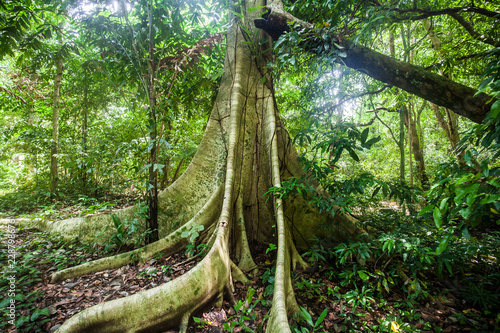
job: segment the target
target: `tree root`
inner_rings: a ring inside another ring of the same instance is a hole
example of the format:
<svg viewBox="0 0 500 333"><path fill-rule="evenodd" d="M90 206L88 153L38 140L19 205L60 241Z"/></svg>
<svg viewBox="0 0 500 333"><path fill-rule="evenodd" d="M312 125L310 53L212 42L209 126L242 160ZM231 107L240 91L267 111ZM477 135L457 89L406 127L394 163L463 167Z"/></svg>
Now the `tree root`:
<svg viewBox="0 0 500 333"><path fill-rule="evenodd" d="M189 322L191 316L191 312L188 312L183 315L181 323L179 329L179 333L187 333L187 330Z"/></svg>
<svg viewBox="0 0 500 333"><path fill-rule="evenodd" d="M186 224L166 237L138 249L113 256L92 261L56 272L52 276L51 283L55 283L70 278L76 277L109 269L119 268L128 264L140 261L144 262L154 256L158 253L162 253L167 256L184 248L188 243L188 238L181 237L182 232L189 231L194 225L202 225L206 227L210 226L217 217L216 215L220 208L220 198L222 194L222 185L220 185L202 209Z"/></svg>
<svg viewBox="0 0 500 333"><path fill-rule="evenodd" d="M236 205L236 220L237 239L239 236L239 242L237 242L236 252L236 256L239 261L238 266L241 270L248 271L253 271L258 267L255 263L251 254L250 247L249 249L248 241L243 213L243 209L242 196L240 195L237 200Z"/></svg>
<svg viewBox="0 0 500 333"><path fill-rule="evenodd" d="M216 299L222 297L229 280L230 268L228 252L222 237L225 227L220 227L217 240L207 256L190 271L172 281L155 288L143 291L127 297L99 304L89 308L77 314L64 323L57 331L57 333L78 332L104 332L108 333L121 332L158 332L184 324L186 320L185 314L197 312L210 304Z"/></svg>
<svg viewBox="0 0 500 333"><path fill-rule="evenodd" d="M245 284L249 281L239 267L232 261L231 262L231 267L233 280L238 281L239 281Z"/></svg>
<svg viewBox="0 0 500 333"><path fill-rule="evenodd" d="M266 332L279 332L284 333L291 332L288 321L288 313L298 310L291 282L290 273L290 247L287 243L288 238L284 217L283 203L280 197L274 197L274 204L276 219L276 229L278 242L273 301L268 324ZM274 187L281 187L279 163L278 146L276 134L276 115L273 101L271 99L267 104L264 111L267 119L270 142L272 183Z"/></svg>
<svg viewBox="0 0 500 333"><path fill-rule="evenodd" d="M82 217L78 217L57 221L43 221L46 223L40 224L40 229L47 232L60 234L63 238L68 239L77 238L83 240L87 240L97 235L101 235L103 236L110 235L116 230L112 219L111 214L97 214ZM122 221L131 220L136 217L137 209L135 206L125 208L114 211L113 214L117 215Z"/></svg>

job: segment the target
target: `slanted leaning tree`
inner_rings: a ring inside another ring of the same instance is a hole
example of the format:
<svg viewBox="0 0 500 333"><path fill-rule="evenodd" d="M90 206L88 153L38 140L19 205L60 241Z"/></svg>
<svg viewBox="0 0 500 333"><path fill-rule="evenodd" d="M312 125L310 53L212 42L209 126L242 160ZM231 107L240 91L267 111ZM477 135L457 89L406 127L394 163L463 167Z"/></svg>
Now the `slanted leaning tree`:
<svg viewBox="0 0 500 333"><path fill-rule="evenodd" d="M149 332L162 331L178 326L185 333L190 316L227 296L232 299L233 280L246 280L241 271L252 270L255 266L248 245L249 241L267 242L277 236L278 242L274 291L271 313L267 326L267 332L290 332L288 317L298 309L290 279L290 269L303 264L295 246L303 247L312 236L321 234L321 224L331 226L330 233L339 237L351 237L362 232L356 225L356 221L347 215L321 215L305 201L297 197L292 201L284 201L277 197L268 200L264 194L271 186L280 187L281 180L290 176L300 177L302 171L297 161L297 155L279 118L273 94L273 82L266 65L270 59L271 41L268 35L253 26L255 22L275 39L285 33L294 18L283 12L280 1L267 3L263 0L244 1L233 10L240 13L232 18L228 33L224 73L215 104L197 153L183 175L159 196L159 209L164 213L159 221L160 240L135 251L91 262L58 272L53 277L53 282L105 269L115 268L135 260L147 259L159 252L170 254L183 248L189 241L180 234L200 225L204 227L203 241L211 247L208 254L190 271L170 282L153 289L91 307L72 317L57 332ZM348 41L341 41L346 51L345 64L365 71L361 58L371 66L374 60L380 64L376 72L368 71L374 78L388 78L391 71L399 74L394 80L401 88L410 92L419 91L423 98L433 99L436 104L445 104L455 111L470 114L473 119L482 118L487 111L489 99L485 96L473 97L473 90L440 77L435 77L422 69L399 62L365 48L352 46ZM113 225L109 214L54 222L46 226L49 230L83 237ZM459 102L448 96L436 95L431 85L460 97ZM122 218L135 214L133 207L116 213ZM267 5L270 10L262 19L260 10L249 10ZM405 73L413 79L407 83L398 80ZM304 25L309 34L314 28L306 23L294 20ZM325 43L318 38L315 43Z"/></svg>

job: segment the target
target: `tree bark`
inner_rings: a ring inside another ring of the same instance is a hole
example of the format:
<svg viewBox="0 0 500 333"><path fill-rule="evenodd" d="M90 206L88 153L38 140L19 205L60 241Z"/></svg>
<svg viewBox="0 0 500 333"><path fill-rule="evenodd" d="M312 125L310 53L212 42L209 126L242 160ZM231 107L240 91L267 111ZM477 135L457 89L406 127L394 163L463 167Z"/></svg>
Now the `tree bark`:
<svg viewBox="0 0 500 333"><path fill-rule="evenodd" d="M414 158L417 163L417 167L418 177L422 187L425 191L429 189L429 180L426 172L423 151L420 144L417 131L416 123L414 117L410 114L412 111L410 108L406 114L405 121L405 125L408 129L409 136L409 140L411 145L411 149Z"/></svg>
<svg viewBox="0 0 500 333"><path fill-rule="evenodd" d="M51 197L55 197L57 192L58 182L58 156L59 136L59 120L60 98L60 90L63 72L64 68L62 58L56 62L56 73L54 81L53 111L52 120L52 139L51 156L50 179L50 187Z"/></svg>
<svg viewBox="0 0 500 333"><path fill-rule="evenodd" d="M399 127L399 139L397 142L399 150L400 156L400 173L399 177L402 183L403 182L405 181L405 136L404 119L408 111L407 110L406 106L401 106L400 109L399 114L400 118Z"/></svg>
<svg viewBox="0 0 500 333"><path fill-rule="evenodd" d="M337 57L339 62L377 80L400 88L408 92L438 105L448 108L454 112L468 118L477 123L481 123L494 102L491 97L483 93L476 95L477 90L463 85L436 74L429 72L423 68L400 61L360 45L355 44L339 35L332 35L336 44L329 45L343 54ZM282 7L275 5L268 7L269 11L261 18L254 21L255 26L268 32L275 40L290 30L289 23L298 24L308 38L308 42L303 44L306 50L317 53L318 46L328 43L316 36L314 25L296 18L290 14L283 11Z"/></svg>

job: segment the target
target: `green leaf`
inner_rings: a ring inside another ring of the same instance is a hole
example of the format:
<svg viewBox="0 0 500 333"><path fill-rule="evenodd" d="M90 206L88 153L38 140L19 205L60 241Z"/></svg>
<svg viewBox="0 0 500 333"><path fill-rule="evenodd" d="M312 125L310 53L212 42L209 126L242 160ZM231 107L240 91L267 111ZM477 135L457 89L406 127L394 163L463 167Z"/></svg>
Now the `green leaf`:
<svg viewBox="0 0 500 333"><path fill-rule="evenodd" d="M428 213L432 212L435 207L436 206L430 205L425 207L421 210L420 211L417 216L421 216Z"/></svg>
<svg viewBox="0 0 500 333"><path fill-rule="evenodd" d="M365 273L362 271L358 271L358 274L362 280L367 281L369 278L369 276Z"/></svg>
<svg viewBox="0 0 500 333"><path fill-rule="evenodd" d="M362 132L361 136L360 140L362 141L360 142L364 144L365 143L369 133L369 128L367 128Z"/></svg>
<svg viewBox="0 0 500 333"><path fill-rule="evenodd" d="M29 322L30 318L29 316L22 316L16 320L15 325L16 327L20 327L21 326L25 323Z"/></svg>
<svg viewBox="0 0 500 333"><path fill-rule="evenodd" d="M472 167L473 165L471 161L472 158L472 154L470 150L467 150L464 156L464 159L467 164L468 165Z"/></svg>
<svg viewBox="0 0 500 333"><path fill-rule="evenodd" d="M248 9L248 12L251 13L257 10L266 8L266 6L260 6L256 7L252 7Z"/></svg>
<svg viewBox="0 0 500 333"><path fill-rule="evenodd" d="M500 111L500 100L498 100L491 106L490 113L491 116L494 120L499 115Z"/></svg>
<svg viewBox="0 0 500 333"><path fill-rule="evenodd" d="M50 312L48 308L43 308L45 309L36 309L31 316L30 320L33 322L34 321L40 316L42 315L46 315L46 316L50 315Z"/></svg>
<svg viewBox="0 0 500 333"><path fill-rule="evenodd" d="M444 198L441 202L439 208L441 212L445 212L447 210L448 206L449 206L447 202L449 198Z"/></svg>
<svg viewBox="0 0 500 333"><path fill-rule="evenodd" d="M495 187L500 188L500 182L494 179L489 179L491 180L487 180L486 183Z"/></svg>
<svg viewBox="0 0 500 333"><path fill-rule="evenodd" d="M345 148L347 149L350 156L357 162L361 161L360 160L357 154L350 148Z"/></svg>
<svg viewBox="0 0 500 333"><path fill-rule="evenodd" d="M248 291L247 300L250 303L252 301L253 295L254 295L256 290L250 287Z"/></svg>
<svg viewBox="0 0 500 333"><path fill-rule="evenodd" d="M114 224L117 230L120 230L120 227L122 227L122 224L120 219L117 215L113 214L111 216Z"/></svg>
<svg viewBox="0 0 500 333"><path fill-rule="evenodd" d="M485 204L489 204L493 202L498 201L500 200L500 194L486 194L485 198L483 198L480 202L480 204L484 205Z"/></svg>
<svg viewBox="0 0 500 333"><path fill-rule="evenodd" d="M314 327L318 327L318 326L324 319L328 313L328 308L325 308L318 318L314 326Z"/></svg>
<svg viewBox="0 0 500 333"><path fill-rule="evenodd" d="M435 207L433 211L434 222L435 222L436 227L440 228L441 227L443 223L442 220L442 216L441 212L438 207Z"/></svg>
<svg viewBox="0 0 500 333"><path fill-rule="evenodd" d="M460 213L464 219L466 219L470 216L471 212L472 212L470 207L466 207L468 208L461 209L460 212Z"/></svg>
<svg viewBox="0 0 500 333"><path fill-rule="evenodd" d="M382 283L382 284L387 292L389 292L389 288L388 283L386 278L383 278Z"/></svg>
<svg viewBox="0 0 500 333"><path fill-rule="evenodd" d="M448 235L445 235L436 249L436 254L438 255L445 251L447 247L452 235L450 234L446 234Z"/></svg>
<svg viewBox="0 0 500 333"><path fill-rule="evenodd" d="M452 275L453 277L453 273L451 265L449 261L447 260L444 261L444 262L447 269L451 277Z"/></svg>
<svg viewBox="0 0 500 333"><path fill-rule="evenodd" d="M379 137L373 138L367 141L363 146L367 148L371 148L371 146L381 140L381 139L380 135Z"/></svg>
<svg viewBox="0 0 500 333"><path fill-rule="evenodd" d="M305 320L309 325L314 327L313 322L311 316L307 310L305 308L301 307L300 307L302 314Z"/></svg>
<svg viewBox="0 0 500 333"><path fill-rule="evenodd" d="M466 190L469 188L462 189L464 188L457 188L456 191L456 195L454 199L455 203L458 205L462 200L465 195L467 195L468 191Z"/></svg>
<svg viewBox="0 0 500 333"><path fill-rule="evenodd" d="M155 171L157 170L161 173L159 174L163 174L163 168L166 166L162 164L154 164L153 167L153 171Z"/></svg>
<svg viewBox="0 0 500 333"><path fill-rule="evenodd" d="M441 180L433 185L432 185L431 189L436 189L434 188L439 187L444 183L451 180L453 178L448 177L446 178Z"/></svg>
<svg viewBox="0 0 500 333"><path fill-rule="evenodd" d="M467 227L464 227L461 231L463 236L464 236L466 240L470 240L470 234Z"/></svg>
<svg viewBox="0 0 500 333"><path fill-rule="evenodd" d="M172 147L165 139L161 138L160 141L160 145L163 144L167 149L171 149Z"/></svg>
<svg viewBox="0 0 500 333"><path fill-rule="evenodd" d="M240 13L236 12L232 10L229 10L229 11L241 19L244 19L244 15Z"/></svg>

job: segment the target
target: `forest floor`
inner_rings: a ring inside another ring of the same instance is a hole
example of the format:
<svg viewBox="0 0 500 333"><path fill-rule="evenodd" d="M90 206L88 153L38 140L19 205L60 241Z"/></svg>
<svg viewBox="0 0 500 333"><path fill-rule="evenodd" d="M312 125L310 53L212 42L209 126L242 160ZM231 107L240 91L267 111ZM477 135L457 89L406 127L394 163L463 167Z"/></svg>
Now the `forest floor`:
<svg viewBox="0 0 500 333"><path fill-rule="evenodd" d="M461 282L457 277L449 279L438 279L426 276L424 296L415 299L408 296L404 288L388 286L376 292L374 283L368 284L367 280L376 282L377 262L368 264L353 284L345 283L345 276L352 272L347 268L339 273L339 268L330 258L323 258L312 265L309 270L292 273L295 295L305 314L292 325L295 332L500 332L500 319L498 303L491 307L481 301L475 302L465 301L458 287ZM14 273L9 271L6 242L2 242L0 262L2 266L0 288L2 315L0 332L16 332L15 328L8 323L8 312L4 311L9 303L9 283L15 283L17 332L54 332L64 321L80 311L98 303L127 296L172 280L194 267L201 257L188 258L184 253L164 257L160 255L148 261L98 273L70 279L56 284L50 284L50 276L54 271L80 263L113 254L103 246L73 242L65 242L56 237L31 230L16 229L14 243L16 260ZM257 272L247 272L249 284L235 283L234 293L237 303L233 305L224 300L222 308L214 307L203 313L197 313L187 332L263 332L271 305L274 276L274 263L273 252L261 245L253 245L254 261L259 265ZM3 224L0 228L2 240L8 240L8 228ZM351 265L357 266L356 259L352 259ZM13 273L16 279L8 280ZM494 286L498 294L500 286ZM498 265L495 259L490 264Z"/></svg>

